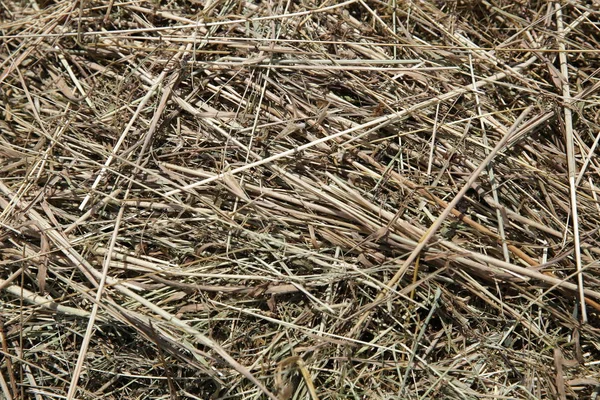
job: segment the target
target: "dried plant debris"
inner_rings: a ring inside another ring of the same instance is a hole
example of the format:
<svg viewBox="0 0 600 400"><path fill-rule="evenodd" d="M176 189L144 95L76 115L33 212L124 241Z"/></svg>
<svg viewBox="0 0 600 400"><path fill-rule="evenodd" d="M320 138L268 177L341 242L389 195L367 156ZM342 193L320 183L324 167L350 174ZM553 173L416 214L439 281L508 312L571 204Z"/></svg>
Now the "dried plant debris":
<svg viewBox="0 0 600 400"><path fill-rule="evenodd" d="M600 392L599 342L600 288L600 164L596 156L600 139L600 38L597 2L553 1L228 1L29 1L0 3L0 340L0 397L11 399L41 398L94 399L176 398L207 399L549 399L596 398Z"/></svg>

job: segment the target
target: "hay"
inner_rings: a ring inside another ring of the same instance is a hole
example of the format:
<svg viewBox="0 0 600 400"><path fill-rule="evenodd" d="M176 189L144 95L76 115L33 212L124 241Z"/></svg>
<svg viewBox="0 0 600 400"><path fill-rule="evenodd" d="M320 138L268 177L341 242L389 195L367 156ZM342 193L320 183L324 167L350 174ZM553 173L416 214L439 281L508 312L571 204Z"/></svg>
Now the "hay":
<svg viewBox="0 0 600 400"><path fill-rule="evenodd" d="M1 393L5 398L392 399L560 398L595 397L600 390L598 358L600 166L594 155L599 141L598 12L578 2L449 1L241 2L225 1L31 1L1 3L0 235Z"/></svg>

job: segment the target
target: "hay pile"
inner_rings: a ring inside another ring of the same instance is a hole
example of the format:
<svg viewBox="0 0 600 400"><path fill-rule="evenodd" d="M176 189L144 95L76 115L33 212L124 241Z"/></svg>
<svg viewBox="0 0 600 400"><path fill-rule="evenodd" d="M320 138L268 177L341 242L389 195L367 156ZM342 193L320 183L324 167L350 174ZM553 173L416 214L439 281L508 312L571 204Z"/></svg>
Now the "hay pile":
<svg viewBox="0 0 600 400"><path fill-rule="evenodd" d="M599 141L598 12L577 1L278 1L22 1L1 3L0 230L1 395L8 399L33 398L132 399L136 398L265 399L590 398L600 391L599 341L600 163L594 156Z"/></svg>

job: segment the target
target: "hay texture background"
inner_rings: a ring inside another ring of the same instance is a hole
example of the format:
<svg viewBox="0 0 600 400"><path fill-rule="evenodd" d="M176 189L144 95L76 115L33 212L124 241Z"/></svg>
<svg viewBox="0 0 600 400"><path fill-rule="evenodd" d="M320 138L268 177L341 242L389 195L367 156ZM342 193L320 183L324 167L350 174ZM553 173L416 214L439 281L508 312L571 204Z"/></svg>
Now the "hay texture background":
<svg viewBox="0 0 600 400"><path fill-rule="evenodd" d="M82 399L552 399L595 398L600 390L599 171L599 5L594 1L403 1L397 0L299 1L75 1L25 0L0 2L0 396L9 399L77 398Z"/></svg>

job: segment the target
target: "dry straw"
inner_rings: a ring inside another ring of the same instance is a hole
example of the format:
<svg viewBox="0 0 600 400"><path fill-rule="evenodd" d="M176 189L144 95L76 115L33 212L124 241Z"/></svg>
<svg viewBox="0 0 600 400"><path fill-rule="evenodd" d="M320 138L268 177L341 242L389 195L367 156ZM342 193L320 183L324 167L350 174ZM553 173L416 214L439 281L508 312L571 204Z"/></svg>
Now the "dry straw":
<svg viewBox="0 0 600 400"><path fill-rule="evenodd" d="M579 2L451 1L175 1L34 1L0 3L0 398L132 399L137 398L256 399L595 398L600 391L598 362L600 169L595 153L600 142L597 9Z"/></svg>

